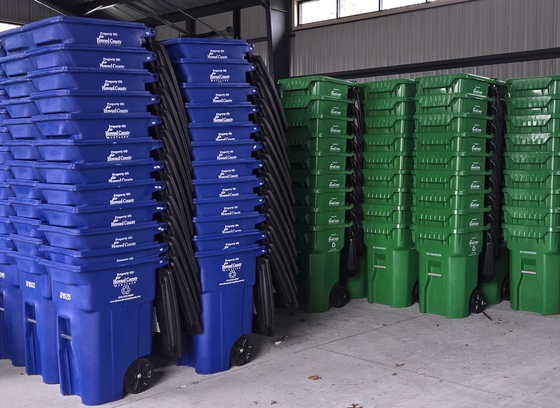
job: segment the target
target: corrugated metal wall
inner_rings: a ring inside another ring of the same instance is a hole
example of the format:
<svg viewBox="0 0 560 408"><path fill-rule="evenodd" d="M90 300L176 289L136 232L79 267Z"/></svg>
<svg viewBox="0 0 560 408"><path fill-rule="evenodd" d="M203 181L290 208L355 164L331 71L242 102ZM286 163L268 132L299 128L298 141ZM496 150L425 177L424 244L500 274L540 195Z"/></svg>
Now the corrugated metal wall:
<svg viewBox="0 0 560 408"><path fill-rule="evenodd" d="M19 24L23 24L35 21L57 15L59 14L33 1L11 0L0 0L0 21Z"/></svg>
<svg viewBox="0 0 560 408"><path fill-rule="evenodd" d="M267 36L266 18L265 11L263 7L258 6L241 10L241 37L246 40L250 41L254 39L263 38ZM201 21L220 31L226 30L228 26L233 26L233 14L230 12L217 15L201 18ZM155 30L157 41L163 41L169 39L178 37L181 33L174 29L166 26L157 26ZM254 43L255 48L254 53L261 56L268 66L268 57L269 53L267 41L259 41ZM196 22L196 34L202 34L211 32L212 30L200 22ZM184 28L185 22L178 22L177 25Z"/></svg>
<svg viewBox="0 0 560 408"><path fill-rule="evenodd" d="M413 78L421 76L427 76L443 74L462 73L469 73L479 75L486 77L501 79L518 78L532 76L557 74L560 73L560 59L552 59L548 60L534 61L516 63L492 65L477 67L473 67L444 70L417 72L409 74L389 75L364 78L354 78L358 82L364 82L378 80L401 78Z"/></svg>
<svg viewBox="0 0 560 408"><path fill-rule="evenodd" d="M264 7L259 6L243 9L241 11L241 23L242 21L241 34L242 38L250 40L251 39L262 37L266 37L267 35L266 15Z"/></svg>
<svg viewBox="0 0 560 408"><path fill-rule="evenodd" d="M293 40L292 57L292 76L390 66L496 54L556 47L560 47L560 26L556 20L560 11L560 0L474 0L468 2L391 15L348 23L297 31ZM500 78L531 75L546 75L558 71L558 60L490 66L457 70L463 72L473 72ZM424 73L416 73L412 76L418 76Z"/></svg>

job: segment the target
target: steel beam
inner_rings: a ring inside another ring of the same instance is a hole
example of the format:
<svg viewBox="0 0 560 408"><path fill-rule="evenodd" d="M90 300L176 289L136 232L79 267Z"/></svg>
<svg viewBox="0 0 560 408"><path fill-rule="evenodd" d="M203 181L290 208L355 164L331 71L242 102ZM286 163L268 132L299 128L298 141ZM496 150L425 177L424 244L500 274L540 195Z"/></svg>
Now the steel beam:
<svg viewBox="0 0 560 408"><path fill-rule="evenodd" d="M64 0L33 0L37 3L45 7L55 11L63 15L81 15L80 8L75 3L71 3Z"/></svg>
<svg viewBox="0 0 560 408"><path fill-rule="evenodd" d="M233 11L236 9L241 9L260 5L264 5L261 0L227 0L222 2L214 3L209 5L192 8L188 8L174 12L165 14L160 16L161 18L175 23L184 20L185 16L185 13L194 18L199 18ZM157 20L150 18L136 20L151 27L156 26L160 24Z"/></svg>
<svg viewBox="0 0 560 408"><path fill-rule="evenodd" d="M275 81L279 79L290 77L290 72L291 26L291 9L289 0L270 0L269 6L265 7L266 13L268 38L269 58L269 70Z"/></svg>
<svg viewBox="0 0 560 408"><path fill-rule="evenodd" d="M393 66L389 66L325 73L319 73L316 75L324 75L342 79L355 79L371 77L382 76L405 74L430 71L435 71L451 69L503 64L534 61L560 58L560 47L553 48L498 54L443 60L431 61Z"/></svg>

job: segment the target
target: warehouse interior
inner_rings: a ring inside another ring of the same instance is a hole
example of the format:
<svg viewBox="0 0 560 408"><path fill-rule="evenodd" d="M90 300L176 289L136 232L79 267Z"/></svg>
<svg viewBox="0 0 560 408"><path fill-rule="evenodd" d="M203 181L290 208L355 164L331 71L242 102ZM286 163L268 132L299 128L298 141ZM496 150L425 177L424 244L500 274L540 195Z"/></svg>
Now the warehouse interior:
<svg viewBox="0 0 560 408"><path fill-rule="evenodd" d="M560 393L556 384L560 359L555 354L560 336L557 313L514 310L500 281L499 300L477 310L470 301L467 316L445 316L437 313L421 312L418 303L396 307L369 301L365 294L353 297L323 312L308 305L294 309L278 302L269 329L249 334L254 347L249 361L220 372L202 374L170 355L149 355L155 369L148 389L138 393L123 393L123 398L102 404L108 407L165 407L204 406L251 407L258 406L363 408L370 407L464 407L476 405L483 407L557 407ZM240 39L252 44L252 55L259 56L274 82L288 90L292 79L323 76L355 84L392 80L413 80L420 77L471 74L489 79L505 98L505 81L516 78L555 77L560 71L560 30L557 23L560 5L556 0L446 0L402 1L394 8L385 0L361 1L363 13L344 15L342 0L2 0L0 22L17 26L57 16L80 16L141 23L154 29L156 43L183 37L207 39ZM26 367L14 367L9 358L0 360L0 392L10 407L83 407L79 395L61 395L59 384L45 384L40 375L26 375ZM335 6L332 17L304 20L302 5L316 3L325 8ZM547 271L555 276L560 273L557 264L547 264ZM414 302L418 295L408 292Z"/></svg>

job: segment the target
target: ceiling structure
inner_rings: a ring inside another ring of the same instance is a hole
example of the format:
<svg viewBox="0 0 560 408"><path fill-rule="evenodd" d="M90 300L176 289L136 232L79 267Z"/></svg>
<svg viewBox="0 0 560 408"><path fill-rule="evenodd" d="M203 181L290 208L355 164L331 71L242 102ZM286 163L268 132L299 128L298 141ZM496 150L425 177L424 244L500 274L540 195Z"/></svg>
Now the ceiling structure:
<svg viewBox="0 0 560 408"><path fill-rule="evenodd" d="M289 77L289 56L291 28L291 1L287 0L32 0L42 5L65 15L83 16L140 22L152 27L165 25L175 29L186 36L194 35L194 30L188 28L193 26L188 24L186 29L176 23L197 21L203 24L199 19L209 16L226 12L233 12L234 30L233 34L234 38L239 38L241 21L240 10L246 8L260 6L265 9L267 22L267 36L269 52L269 68L277 79Z"/></svg>

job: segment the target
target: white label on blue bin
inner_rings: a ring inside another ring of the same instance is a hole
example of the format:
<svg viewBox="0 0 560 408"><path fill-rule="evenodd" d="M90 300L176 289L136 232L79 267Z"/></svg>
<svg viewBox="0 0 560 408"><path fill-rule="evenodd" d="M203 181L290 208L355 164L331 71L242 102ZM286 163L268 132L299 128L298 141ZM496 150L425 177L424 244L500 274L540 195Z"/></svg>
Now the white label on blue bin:
<svg viewBox="0 0 560 408"><path fill-rule="evenodd" d="M233 122L233 119L230 112L216 112L216 113L213 119L213 123L228 123Z"/></svg>
<svg viewBox="0 0 560 408"><path fill-rule="evenodd" d="M224 285L235 284L244 282L244 279L237 278L238 271L243 267L242 262L240 262L240 257L225 259L222 268L223 272L227 273L227 279L223 282L219 283L220 286Z"/></svg>
<svg viewBox="0 0 560 408"><path fill-rule="evenodd" d="M111 222L110 226L113 227L128 226L137 224L136 223L136 222L133 218L132 214L127 214L125 215L115 216L113 221ZM134 201L133 199L132 202Z"/></svg>
<svg viewBox="0 0 560 408"><path fill-rule="evenodd" d="M233 160L238 158L234 150L228 150L226 151L220 151L216 159L219 160Z"/></svg>
<svg viewBox="0 0 560 408"><path fill-rule="evenodd" d="M5 272L0 272L0 279L5 279L6 277L6 276Z"/></svg>
<svg viewBox="0 0 560 408"><path fill-rule="evenodd" d="M231 76L227 74L229 73L227 69L213 69L212 72L209 77L211 82L227 82L229 81Z"/></svg>
<svg viewBox="0 0 560 408"><path fill-rule="evenodd" d="M107 139L118 138L126 138L130 137L130 135L131 131L127 130L127 125L125 124L121 124L117 125L108 125L108 127L106 131L105 132L105 136Z"/></svg>
<svg viewBox="0 0 560 408"><path fill-rule="evenodd" d="M135 199L131 197L133 195L129 192L124 192L126 193L114 193L109 203L111 205L116 205L134 203Z"/></svg>
<svg viewBox="0 0 560 408"><path fill-rule="evenodd" d="M223 250L228 250L226 249L234 248L240 245L240 243L239 241L236 241L232 242L228 242L224 244Z"/></svg>
<svg viewBox="0 0 560 408"><path fill-rule="evenodd" d="M242 231L239 224L231 224L229 225L224 225L224 227L222 231L222 234L226 234L240 232Z"/></svg>
<svg viewBox="0 0 560 408"><path fill-rule="evenodd" d="M112 249L123 248L132 247L137 245L136 241L132 241L133 237L131 236L126 236L128 237L115 238L114 242L111 246Z"/></svg>
<svg viewBox="0 0 560 408"><path fill-rule="evenodd" d="M117 57L103 57L103 58L99 65L100 68L117 69L124 69L125 65L121 63L121 58Z"/></svg>
<svg viewBox="0 0 560 408"><path fill-rule="evenodd" d="M118 258L114 261L117 263L124 262L132 261L136 258L133 256L129 256L131 257L122 258Z"/></svg>
<svg viewBox="0 0 560 408"><path fill-rule="evenodd" d="M233 132L219 132L215 140L218 141L231 141L236 139L233 137Z"/></svg>
<svg viewBox="0 0 560 408"><path fill-rule="evenodd" d="M133 288L136 283L138 283L138 276L135 276L135 271L129 271L117 273L115 278L113 280L113 287L120 289L120 295L115 299L110 301L109 303L114 303L139 299L142 295L134 295Z"/></svg>
<svg viewBox="0 0 560 408"><path fill-rule="evenodd" d="M97 45L105 45L118 46L122 45L122 40L118 39L118 33L112 32L105 32L101 31L96 39Z"/></svg>
<svg viewBox="0 0 560 408"><path fill-rule="evenodd" d="M130 172L123 172L119 173L112 173L111 177L108 180L109 184L110 183L129 182L134 180L132 179L134 178L130 177Z"/></svg>
<svg viewBox="0 0 560 408"><path fill-rule="evenodd" d="M36 283L32 281L27 281L26 279L25 284L25 286L29 288L35 289L36 287Z"/></svg>
<svg viewBox="0 0 560 408"><path fill-rule="evenodd" d="M225 206L222 210L220 214L221 216L234 215L241 214L241 211L239 210L239 206Z"/></svg>
<svg viewBox="0 0 560 408"><path fill-rule="evenodd" d="M107 162L128 161L132 160L132 156L128 154L130 152L126 149L121 149L123 150L111 150L109 155L107 158Z"/></svg>
<svg viewBox="0 0 560 408"><path fill-rule="evenodd" d="M228 57L225 53L225 50L223 49L210 49L210 51L207 56L208 59L228 59Z"/></svg>
<svg viewBox="0 0 560 408"><path fill-rule="evenodd" d="M112 80L106 79L101 87L102 92L103 91L127 91L127 87L123 85L123 81L121 80Z"/></svg>
<svg viewBox="0 0 560 408"><path fill-rule="evenodd" d="M219 195L220 198L233 197L235 197L241 195L237 192L237 188L236 187L233 187L229 188L223 188Z"/></svg>
<svg viewBox="0 0 560 408"><path fill-rule="evenodd" d="M212 101L214 103L229 103L233 102L233 99L231 98L229 93L216 93Z"/></svg>
<svg viewBox="0 0 560 408"><path fill-rule="evenodd" d="M63 300L70 301L72 300L72 295L69 293L63 292L59 292L59 298Z"/></svg>
<svg viewBox="0 0 560 408"><path fill-rule="evenodd" d="M107 104L103 111L104 114L124 114L129 113L129 110L125 108L125 103L123 102L107 102Z"/></svg>
<svg viewBox="0 0 560 408"><path fill-rule="evenodd" d="M222 169L218 177L220 179L224 179L237 178L238 176L238 174L236 174L236 170L235 168L233 169Z"/></svg>

